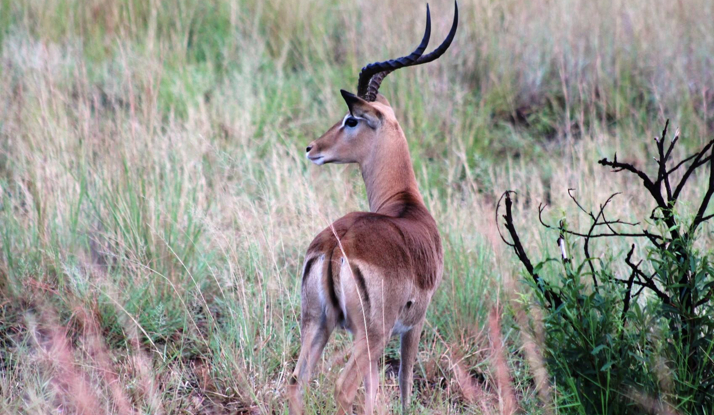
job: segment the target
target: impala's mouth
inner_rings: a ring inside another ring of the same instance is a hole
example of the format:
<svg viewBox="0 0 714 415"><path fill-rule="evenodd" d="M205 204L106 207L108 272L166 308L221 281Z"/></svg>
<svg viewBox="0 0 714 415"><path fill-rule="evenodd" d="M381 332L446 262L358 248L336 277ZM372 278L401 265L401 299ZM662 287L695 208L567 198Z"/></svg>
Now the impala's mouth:
<svg viewBox="0 0 714 415"><path fill-rule="evenodd" d="M320 165L324 164L324 156L313 156L307 155L307 158L315 164L318 165Z"/></svg>

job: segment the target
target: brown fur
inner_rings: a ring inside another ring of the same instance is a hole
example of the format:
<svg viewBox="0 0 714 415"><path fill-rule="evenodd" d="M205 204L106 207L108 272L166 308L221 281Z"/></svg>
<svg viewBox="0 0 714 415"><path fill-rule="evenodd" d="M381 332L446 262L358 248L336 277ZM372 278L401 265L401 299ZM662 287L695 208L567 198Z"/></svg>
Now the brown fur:
<svg viewBox="0 0 714 415"><path fill-rule="evenodd" d="M361 119L357 127L347 128L341 121L308 147L308 159L322 163L358 163L366 185L371 212L354 212L346 215L318 234L308 248L302 282L302 343L300 356L289 385L290 413L301 413L303 409L301 390L334 328L339 325L355 334L353 352L335 387L339 413L349 413L361 378L365 380L365 413L372 413L378 385L377 362L391 334L401 334L401 362L399 379L403 410L407 411L412 383L412 371L425 314L432 296L442 277L443 256L440 238L435 221L427 210L417 186L405 137L388 102L380 95L376 102L367 102L355 97L346 97L352 115Z"/></svg>

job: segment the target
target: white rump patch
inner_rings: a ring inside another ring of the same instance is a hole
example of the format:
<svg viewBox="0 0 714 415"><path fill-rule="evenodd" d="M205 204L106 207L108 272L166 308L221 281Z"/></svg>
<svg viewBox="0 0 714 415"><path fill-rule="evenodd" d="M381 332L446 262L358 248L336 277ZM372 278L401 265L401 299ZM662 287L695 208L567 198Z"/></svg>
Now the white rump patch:
<svg viewBox="0 0 714 415"><path fill-rule="evenodd" d="M322 279L322 270L324 269L323 265L325 256L323 253L319 258L317 265L319 266L318 289L318 294L319 302L321 307L325 307L326 303L325 289Z"/></svg>
<svg viewBox="0 0 714 415"><path fill-rule="evenodd" d="M347 315L346 300L345 287L345 283L347 279L351 279L353 283L352 286L356 285L353 280L352 270L351 269L346 261L342 261L340 269L340 293L339 304L343 314L344 319L348 321Z"/></svg>

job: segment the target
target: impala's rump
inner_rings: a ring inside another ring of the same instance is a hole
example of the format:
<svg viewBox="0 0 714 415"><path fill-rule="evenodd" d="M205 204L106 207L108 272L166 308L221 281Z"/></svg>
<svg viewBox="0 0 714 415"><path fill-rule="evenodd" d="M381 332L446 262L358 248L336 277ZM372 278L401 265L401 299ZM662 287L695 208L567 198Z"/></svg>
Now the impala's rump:
<svg viewBox="0 0 714 415"><path fill-rule="evenodd" d="M382 320L386 309L397 305L393 327L389 326L383 336L402 334L408 331L423 318L434 288L441 280L442 256L440 241L434 222L418 215L420 209L430 219L424 207L405 210L413 217L392 217L381 214L362 212L349 214L333 223L315 238L308 249L303 276L303 291L310 287L316 292L324 315L329 312L334 313L336 324L352 332L356 324L364 325L366 320Z"/></svg>

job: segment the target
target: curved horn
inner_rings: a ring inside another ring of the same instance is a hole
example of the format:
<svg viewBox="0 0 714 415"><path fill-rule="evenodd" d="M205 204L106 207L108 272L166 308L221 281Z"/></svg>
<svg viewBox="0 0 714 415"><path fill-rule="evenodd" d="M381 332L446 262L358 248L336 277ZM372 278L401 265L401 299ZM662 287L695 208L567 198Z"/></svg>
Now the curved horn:
<svg viewBox="0 0 714 415"><path fill-rule="evenodd" d="M373 101L376 97L376 92L370 96L368 89L373 76L382 72L390 72L403 67L412 65L421 57L427 46L429 41L431 28L429 5L427 3L426 24L426 29L422 40L419 46L410 54L406 56L391 60L371 63L362 68L359 76L358 87L358 95L368 101Z"/></svg>
<svg viewBox="0 0 714 415"><path fill-rule="evenodd" d="M451 29L445 40L435 49L430 53L426 55L421 54L417 59L405 65L394 67L387 67L380 71L373 74L368 83L365 89L365 94L361 96L368 101L375 101L381 83L386 76L393 71L402 67L419 65L433 61L439 58L450 46L455 36L458 25L458 5L455 0L455 13ZM428 4L427 7L427 31L430 31L429 13ZM360 74L360 83L357 90L362 86L362 74ZM372 64L362 69L364 74L365 69L376 64Z"/></svg>
<svg viewBox="0 0 714 415"><path fill-rule="evenodd" d="M456 31L458 26L458 5L455 0L455 10L454 17L450 31L445 40L435 49L429 54L420 56L415 63L410 66L418 65L430 62L435 60L445 53L450 46L455 36Z"/></svg>

